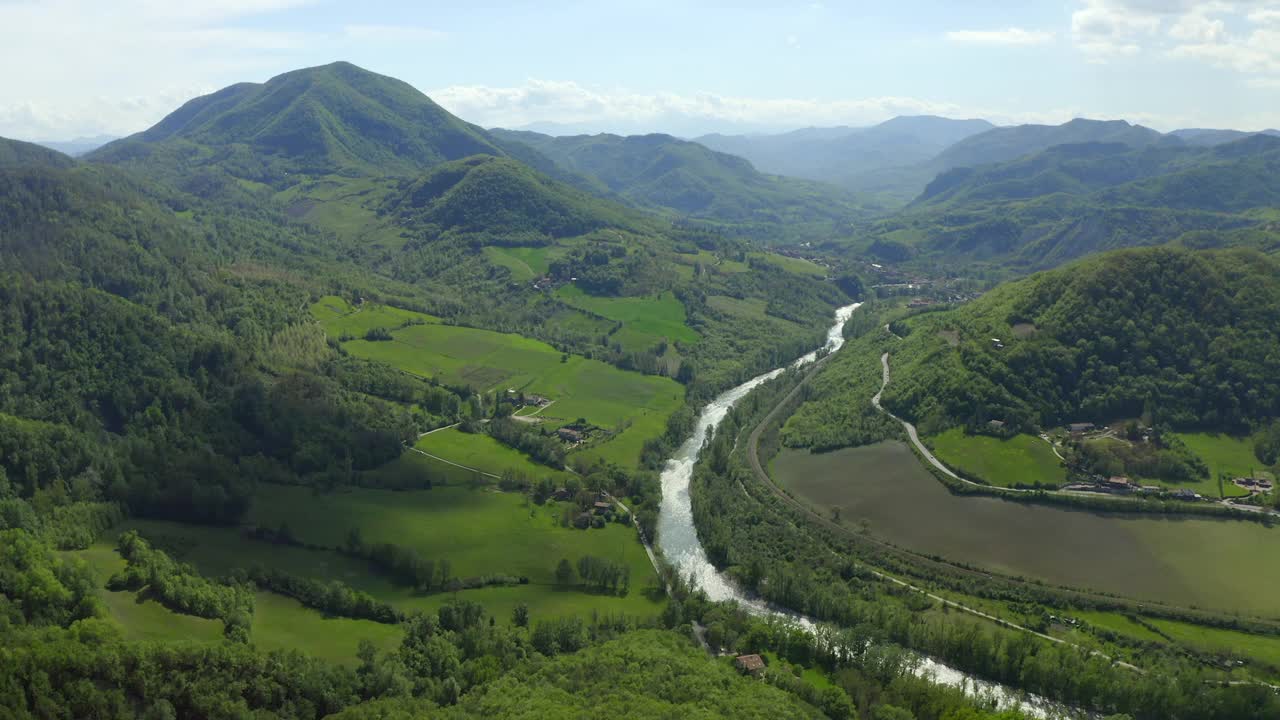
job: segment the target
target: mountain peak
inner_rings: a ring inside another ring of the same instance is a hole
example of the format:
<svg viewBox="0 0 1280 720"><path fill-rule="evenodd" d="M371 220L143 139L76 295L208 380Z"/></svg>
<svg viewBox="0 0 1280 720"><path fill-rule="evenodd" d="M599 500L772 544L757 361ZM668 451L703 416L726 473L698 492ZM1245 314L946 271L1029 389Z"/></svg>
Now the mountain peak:
<svg viewBox="0 0 1280 720"><path fill-rule="evenodd" d="M129 159L138 143L184 142L226 151L245 145L269 166L262 172L268 176L289 171L317 172L350 171L360 172L374 168L408 175L439 163L480 153L503 154L484 131L453 116L409 84L341 61L288 72L261 83L240 83L190 101L149 129L94 153L95 159Z"/></svg>

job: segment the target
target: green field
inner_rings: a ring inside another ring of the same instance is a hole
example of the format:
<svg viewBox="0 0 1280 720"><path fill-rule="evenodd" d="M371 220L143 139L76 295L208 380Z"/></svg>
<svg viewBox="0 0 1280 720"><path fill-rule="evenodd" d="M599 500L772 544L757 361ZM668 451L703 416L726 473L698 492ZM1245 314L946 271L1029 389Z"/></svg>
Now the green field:
<svg viewBox="0 0 1280 720"><path fill-rule="evenodd" d="M1280 551L1280 530L1249 521L1090 512L986 497L955 496L926 471L908 447L897 441L818 454L784 449L772 463L773 476L785 487L826 515L839 508L842 521L907 548L998 571L1064 585L1101 590L1141 600L1280 618L1280 573L1258 571L1266 559Z"/></svg>
<svg viewBox="0 0 1280 720"><path fill-rule="evenodd" d="M390 306L371 303L365 303L358 307L353 307L346 299L336 296L325 296L311 306L311 313L321 324L329 335L335 338L346 336L361 338L369 330L380 327L390 331L409 321L419 321L427 323L438 323L439 319L428 315Z"/></svg>
<svg viewBox="0 0 1280 720"><path fill-rule="evenodd" d="M263 485L247 522L274 529L285 523L300 541L330 547L342 544L351 528L359 528L366 542L389 542L414 548L426 559L449 561L453 577L466 577L499 573L529 577L529 584L462 590L456 596L481 603L499 622L507 622L515 605L525 602L535 618L596 612L648 617L660 613L663 603L646 592L657 578L632 526L613 523L601 529L579 530L558 526L564 504L534 505L524 495L455 487L409 492L358 490L317 496L310 488ZM109 534L108 540L80 554L98 568L103 581L123 563L111 547L118 532L133 528L212 578L257 565L324 580L339 580L408 612L434 610L456 595L452 593L422 594L394 583L361 560L332 551L258 541L244 536L240 529L134 519ZM394 643L398 629L372 622L327 618L286 598L260 593L252 634L263 647L301 646L306 652L344 661L362 636L380 643ZM631 591L624 597L560 588L554 584L554 566L562 557L574 562L585 554L625 563L631 570ZM140 617L120 617L131 633L139 637L221 637L221 623L190 618L197 625L209 624L200 633L187 628L188 620L153 604L144 605Z"/></svg>
<svg viewBox="0 0 1280 720"><path fill-rule="evenodd" d="M384 650L399 642L401 628L365 620L328 618L290 598L263 591L256 594L251 641L264 650L297 650L326 660L353 663L359 641L367 638ZM253 562L314 576L326 576L318 571L324 569L346 581L354 574L364 574L364 563L354 563L341 556L242 540L234 529L187 526L175 523L137 521L126 524L154 537L185 540L191 550L181 557L211 576L223 575L234 567L244 568ZM125 565L110 539L73 554L86 560L104 586L100 594L110 616L122 626L125 638L135 640L214 643L223 639L223 622L174 612L154 600L141 600L134 591L106 591L106 580ZM228 543L244 543L237 558L223 557L221 562L203 562ZM316 558L330 556L316 565Z"/></svg>
<svg viewBox="0 0 1280 720"><path fill-rule="evenodd" d="M112 575L125 567L126 563L115 550L112 542L100 542L87 549L68 553L84 560L93 570L101 589L100 594L109 615L122 626L124 638L132 640L165 641L219 642L223 636L223 625L220 621L174 613L154 600L140 599L136 591L109 591L104 587Z"/></svg>
<svg viewBox="0 0 1280 720"><path fill-rule="evenodd" d="M574 285L566 285L557 290L557 296L568 304L624 324L625 328L638 335L650 338L646 345L626 349L646 349L659 339L664 338L675 342L694 343L699 339L699 335L686 325L686 312L682 303L669 292L665 292L655 297L600 297L589 295Z"/></svg>
<svg viewBox="0 0 1280 720"><path fill-rule="evenodd" d="M526 455L485 434L463 432L456 428L439 430L421 437L415 445L418 449L449 461L497 475L503 475L508 472L517 476L534 480L546 477L561 485L570 477L568 473L537 463Z"/></svg>
<svg viewBox="0 0 1280 720"><path fill-rule="evenodd" d="M400 626L347 618L329 618L293 599L267 592L256 593L252 632L253 643L263 650L297 650L309 655L333 662L354 665L360 640L368 639L380 650L387 650L399 644L403 631Z"/></svg>
<svg viewBox="0 0 1280 720"><path fill-rule="evenodd" d="M1162 644L1174 643L1200 653L1247 659L1264 666L1262 676L1273 679L1280 670L1280 636L1254 634L1159 618L1143 618L1145 625L1117 612L1075 611L1071 615L1099 628L1104 628L1140 641Z"/></svg>
<svg viewBox="0 0 1280 720"><path fill-rule="evenodd" d="M308 489L290 486L263 485L248 516L251 524L274 528L286 522L301 541L329 546L341 545L351 528L360 527L366 542L389 542L415 548L426 558L450 560L454 575L461 577L498 573L529 577L532 583L552 583L555 564L562 558L591 554L631 565L633 587L640 587L653 569L632 527L617 524L585 531L558 526L560 504L552 503L542 506L528 503L527 495L453 487L413 492L396 492L358 489L326 495L315 495Z"/></svg>
<svg viewBox="0 0 1280 720"><path fill-rule="evenodd" d="M1273 676L1280 671L1280 636L1256 635L1242 632L1208 627L1170 620L1151 618L1147 622L1178 643L1206 653L1247 658L1267 666Z"/></svg>
<svg viewBox="0 0 1280 720"><path fill-rule="evenodd" d="M429 316L383 307L343 315L344 301L330 296L312 306L312 311L332 337L363 334L362 327L380 326L362 315L390 310L425 319L428 323L394 330L392 341L351 340L343 345L354 356L385 362L404 371L454 385L468 385L484 392L516 389L553 398L557 403L542 414L550 421L572 422L582 417L592 424L617 432L613 438L586 446L580 454L585 459L601 458L629 466L636 464L645 441L663 434L667 418L682 404L683 388L672 379L622 370L601 361L563 353L542 342L514 334L440 324Z"/></svg>
<svg viewBox="0 0 1280 720"><path fill-rule="evenodd" d="M714 295L707 298L708 304L717 311L743 318L756 319L764 319L768 302L758 298L741 299L723 295Z"/></svg>
<svg viewBox="0 0 1280 720"><path fill-rule="evenodd" d="M1113 612L1097 611L1071 611L1070 616L1088 623L1094 627L1111 631L1137 641L1162 644L1168 642L1164 637L1125 615Z"/></svg>
<svg viewBox="0 0 1280 720"><path fill-rule="evenodd" d="M1203 495L1218 497L1218 476L1224 473L1229 477L1248 477L1252 474L1258 475L1263 469L1262 463L1256 459L1252 439L1219 434L1197 433L1176 433L1175 437L1182 441L1189 450L1201 458L1209 468L1209 479L1195 485L1181 484L1195 489ZM1228 481L1222 486L1227 496L1244 496L1248 492Z"/></svg>
<svg viewBox="0 0 1280 720"><path fill-rule="evenodd" d="M771 253L753 253L753 257L763 258L769 262L789 272L796 274L806 274L818 277L826 277L827 269L808 260Z"/></svg>
<svg viewBox="0 0 1280 720"><path fill-rule="evenodd" d="M1054 453L1049 443L1030 435L1022 434L1006 439L977 435L966 435L962 429L954 428L928 439L928 443L937 457L945 464L971 477L1002 487L1039 485L1056 487L1066 482L1066 469Z"/></svg>
<svg viewBox="0 0 1280 720"><path fill-rule="evenodd" d="M483 249L487 259L494 263L511 271L512 279L518 282L525 282L547 274L554 253L549 252L555 248L541 247L508 247L488 246Z"/></svg>

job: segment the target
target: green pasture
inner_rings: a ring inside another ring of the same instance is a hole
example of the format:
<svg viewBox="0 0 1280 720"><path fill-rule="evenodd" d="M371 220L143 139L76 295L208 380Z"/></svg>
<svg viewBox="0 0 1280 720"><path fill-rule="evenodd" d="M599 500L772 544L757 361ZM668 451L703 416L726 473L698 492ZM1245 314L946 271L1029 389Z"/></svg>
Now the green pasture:
<svg viewBox="0 0 1280 720"><path fill-rule="evenodd" d="M494 264L507 268L511 272L513 280L521 282L530 281L547 273L549 269L549 265L555 254L550 252L555 248L541 247L510 247L488 246L483 250L487 259Z"/></svg>
<svg viewBox="0 0 1280 720"><path fill-rule="evenodd" d="M352 306L346 299L336 296L325 296L311 306L311 313L321 324L329 336L339 338L345 335L361 339L368 330L381 327L391 331L407 322L418 321L426 323L438 323L439 319L429 315L390 306L371 303L367 302L358 307Z"/></svg>
<svg viewBox="0 0 1280 720"><path fill-rule="evenodd" d="M672 341L694 343L700 336L686 325L686 312L682 303L668 291L652 297L600 297L589 295L575 285L565 285L557 290L557 296L566 303L621 323L633 332L656 339L665 338ZM651 340L645 347L653 344Z"/></svg>
<svg viewBox="0 0 1280 720"><path fill-rule="evenodd" d="M258 648L266 650L296 650L330 662L354 665L360 640L370 640L380 650L388 650L398 645L403 634L401 626L378 623L368 620L325 616L317 610L310 608L291 598L268 592L258 592L255 597L255 609L252 627L252 641Z"/></svg>
<svg viewBox="0 0 1280 720"><path fill-rule="evenodd" d="M1272 635L1258 635L1231 630L1214 628L1166 619L1150 618L1146 621L1162 633L1178 643L1206 653L1245 658L1266 665L1273 676L1280 671L1280 637Z"/></svg>
<svg viewBox="0 0 1280 720"><path fill-rule="evenodd" d="M1164 637L1138 622L1125 615L1119 613L1102 611L1072 611L1070 616L1083 621L1094 627L1110 631L1137 641L1162 644L1168 642Z"/></svg>
<svg viewBox="0 0 1280 720"><path fill-rule="evenodd" d="M761 298L740 299L724 295L712 295L707 298L708 305L719 312L747 319L764 319L768 302Z"/></svg>
<svg viewBox="0 0 1280 720"><path fill-rule="evenodd" d="M1032 485L1059 486L1066 482L1067 474L1065 468L1048 443L1037 437L1022 434L1006 439L980 435L967 435L961 428L953 428L928 439L933 452L943 463L968 475L996 486Z"/></svg>
<svg viewBox="0 0 1280 720"><path fill-rule="evenodd" d="M1207 496L1218 496L1217 480L1220 474L1226 474L1228 478L1253 476L1271 478L1273 474L1265 471L1262 463L1255 457L1253 439L1246 437L1235 437L1223 434L1197 433L1175 433L1176 437L1192 452L1201 458L1209 468L1209 480L1202 484L1206 488L1198 491ZM1228 481L1223 486L1228 496L1241 496L1248 493Z"/></svg>
<svg viewBox="0 0 1280 720"><path fill-rule="evenodd" d="M410 326L393 332L394 340L381 342L354 340L344 345L355 356L381 361L415 374L435 378L446 384L469 385L484 391L504 392L511 388L556 399L556 403L541 414L552 422L573 422L580 418L618 434L585 450L587 456L610 459L626 465L634 465L645 442L664 433L667 418L682 404L683 387L669 378L621 370L607 363L574 355L566 355L544 343L518 335L448 325L432 324Z"/></svg>
<svg viewBox="0 0 1280 720"><path fill-rule="evenodd" d="M503 444L487 434L463 432L455 427L430 433L420 438L414 447L449 461L498 475L509 472L517 476L532 479L549 478L561 486L570 477L568 473L535 462L528 456L515 449Z"/></svg>
<svg viewBox="0 0 1280 720"><path fill-rule="evenodd" d="M805 274L820 277L826 277L827 269L808 260L771 253L755 253L751 257L762 258L774 265L794 274Z"/></svg>
<svg viewBox="0 0 1280 720"><path fill-rule="evenodd" d="M220 641L223 636L223 625L220 621L175 613L153 600L141 598L135 591L111 591L106 589L106 583L112 575L124 568L126 563L114 550L114 533L109 540L101 541L84 550L67 553L83 560L93 571L100 588L99 596L103 601L110 617L121 625L125 639L149 641L185 641L211 643Z"/></svg>
<svg viewBox="0 0 1280 720"><path fill-rule="evenodd" d="M358 489L324 495L313 494L309 489L291 486L265 485L260 488L249 518L251 523L274 528L285 522L301 541L328 546L341 545L352 528L359 527L366 542L389 542L414 548L426 558L450 561L453 575L461 577L500 573L528 577L535 583L552 583L555 564L564 557L574 560L581 555L590 554L631 565L633 587L640 587L653 570L633 528L619 524L584 531L558 526L562 504L551 503L541 506L531 503L526 495L456 487L437 488L429 491L396 492Z"/></svg>

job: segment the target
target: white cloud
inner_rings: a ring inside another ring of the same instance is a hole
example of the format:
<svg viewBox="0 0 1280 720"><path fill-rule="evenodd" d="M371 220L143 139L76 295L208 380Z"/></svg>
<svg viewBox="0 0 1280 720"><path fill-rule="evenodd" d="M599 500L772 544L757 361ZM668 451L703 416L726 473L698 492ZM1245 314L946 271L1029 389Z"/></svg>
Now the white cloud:
<svg viewBox="0 0 1280 720"><path fill-rule="evenodd" d="M1078 48L1094 61L1104 61L1110 57L1135 54L1140 51L1139 40L1158 31L1161 21L1159 16L1152 14L1144 8L1131 6L1139 3L1127 3L1122 0L1086 0L1085 6L1073 13L1071 23L1072 36Z"/></svg>
<svg viewBox="0 0 1280 720"><path fill-rule="evenodd" d="M1011 46L1017 46L1038 45L1052 42L1054 36L1053 32L1031 30L1015 27L1000 30L963 30L946 32L946 37L951 41L965 44Z"/></svg>
<svg viewBox="0 0 1280 720"><path fill-rule="evenodd" d="M560 132L612 132L624 134L662 131L687 137L712 132L769 132L809 126L868 126L899 115L933 114L957 118L983 117L999 124L1038 123L1056 124L1080 116L1099 117L1099 113L1076 107L1053 108L1033 112L1017 109L969 106L921 98L894 96L836 99L742 97L711 94L641 93L619 88L603 89L587 87L575 82L532 79L517 87L458 85L426 91L440 105L467 120L487 127L516 128L547 123ZM1128 119L1171 129L1183 120L1138 113L1103 117L1099 119Z"/></svg>
<svg viewBox="0 0 1280 720"><path fill-rule="evenodd" d="M1091 62L1104 62L1112 58L1153 50L1162 56L1234 71L1246 75L1245 82L1257 87L1269 86L1269 77L1280 74L1280 0L1083 0L1082 5L1072 16L1072 37L1078 47Z"/></svg>
<svg viewBox="0 0 1280 720"><path fill-rule="evenodd" d="M1169 35L1176 40L1201 43L1215 43L1223 39L1225 35L1225 22L1220 19L1212 19L1199 12L1192 12L1177 19L1170 28Z"/></svg>

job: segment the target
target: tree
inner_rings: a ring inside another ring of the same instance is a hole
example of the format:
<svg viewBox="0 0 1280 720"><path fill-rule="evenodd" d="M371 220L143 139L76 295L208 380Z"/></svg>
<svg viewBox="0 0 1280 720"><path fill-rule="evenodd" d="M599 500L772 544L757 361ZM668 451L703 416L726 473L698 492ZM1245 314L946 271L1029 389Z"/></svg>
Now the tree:
<svg viewBox="0 0 1280 720"><path fill-rule="evenodd" d="M530 612L527 604L522 602L517 604L513 609L512 614L512 623L518 627L528 627L530 619Z"/></svg>
<svg viewBox="0 0 1280 720"><path fill-rule="evenodd" d="M575 573L572 565L567 558L562 558L556 568L555 575L557 584L563 587L569 587L573 582Z"/></svg>

